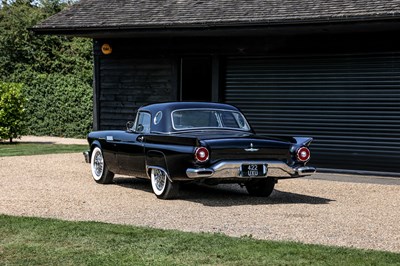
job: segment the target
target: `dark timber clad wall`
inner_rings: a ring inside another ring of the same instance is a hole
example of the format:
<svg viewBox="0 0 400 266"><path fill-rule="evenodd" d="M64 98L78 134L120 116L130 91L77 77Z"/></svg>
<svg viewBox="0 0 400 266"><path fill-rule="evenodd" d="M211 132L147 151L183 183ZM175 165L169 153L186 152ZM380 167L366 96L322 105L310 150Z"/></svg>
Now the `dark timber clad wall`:
<svg viewBox="0 0 400 266"><path fill-rule="evenodd" d="M99 116L100 130L113 129L124 129L127 121L134 119L134 111L143 104L176 100L176 88L173 89L172 81L173 75L173 64L172 60L163 58L136 58L124 57L123 55L117 56L110 55L100 57L100 74Z"/></svg>
<svg viewBox="0 0 400 266"><path fill-rule="evenodd" d="M290 135L311 136L315 138L312 148L313 155L312 162L320 166L327 167L400 172L400 148L400 55L395 54L387 55L368 55L352 56L348 55L323 57L271 58L228 58L227 63L225 101L239 107L245 113L257 132L266 135Z"/></svg>

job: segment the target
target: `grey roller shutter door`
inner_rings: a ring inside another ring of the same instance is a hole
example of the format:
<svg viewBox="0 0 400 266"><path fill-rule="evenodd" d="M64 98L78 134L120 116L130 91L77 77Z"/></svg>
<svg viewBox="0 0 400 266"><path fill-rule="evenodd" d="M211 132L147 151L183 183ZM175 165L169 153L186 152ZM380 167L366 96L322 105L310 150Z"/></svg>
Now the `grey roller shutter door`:
<svg viewBox="0 0 400 266"><path fill-rule="evenodd" d="M384 55L341 55L320 57L270 58L227 58L226 63L226 70L224 94L224 101L237 106L243 111L250 121L257 133L274 136L311 136L315 138L312 148L312 162L320 167L380 171L400 172L400 54L395 54Z"/></svg>

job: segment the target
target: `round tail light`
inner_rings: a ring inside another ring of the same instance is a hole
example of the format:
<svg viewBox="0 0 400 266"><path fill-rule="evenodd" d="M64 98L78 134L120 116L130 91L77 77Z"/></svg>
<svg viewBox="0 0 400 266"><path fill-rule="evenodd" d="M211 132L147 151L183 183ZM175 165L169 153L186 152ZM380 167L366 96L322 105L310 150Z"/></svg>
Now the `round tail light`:
<svg viewBox="0 0 400 266"><path fill-rule="evenodd" d="M305 162L309 160L310 158L310 150L306 147L301 147L301 148L297 150L297 159L301 162Z"/></svg>
<svg viewBox="0 0 400 266"><path fill-rule="evenodd" d="M196 149L195 154L195 159L199 162L204 162L208 160L209 158L209 152L207 148L203 147L200 147Z"/></svg>

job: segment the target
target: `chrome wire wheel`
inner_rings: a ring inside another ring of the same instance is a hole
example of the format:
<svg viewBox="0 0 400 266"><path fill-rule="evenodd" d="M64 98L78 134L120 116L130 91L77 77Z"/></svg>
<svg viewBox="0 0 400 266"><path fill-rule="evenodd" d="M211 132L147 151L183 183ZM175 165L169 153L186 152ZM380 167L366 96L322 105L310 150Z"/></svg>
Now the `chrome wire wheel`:
<svg viewBox="0 0 400 266"><path fill-rule="evenodd" d="M103 175L104 171L104 160L102 152L100 148L96 147L93 151L92 153L91 164L92 175L95 180L97 181L101 179Z"/></svg>
<svg viewBox="0 0 400 266"><path fill-rule="evenodd" d="M162 195L164 193L167 183L167 175L163 170L155 168L154 167L151 171L151 182L154 193L158 196Z"/></svg>
<svg viewBox="0 0 400 266"><path fill-rule="evenodd" d="M178 197L180 184L178 181L172 181L169 177L168 173L164 169L156 167L155 168L151 168L150 173L151 182L153 191L157 198L162 199L170 199Z"/></svg>
<svg viewBox="0 0 400 266"><path fill-rule="evenodd" d="M100 147L95 147L93 148L91 156L91 168L92 176L95 182L102 184L109 184L113 183L113 181L114 173L109 170L107 166L106 162L104 159L103 152Z"/></svg>

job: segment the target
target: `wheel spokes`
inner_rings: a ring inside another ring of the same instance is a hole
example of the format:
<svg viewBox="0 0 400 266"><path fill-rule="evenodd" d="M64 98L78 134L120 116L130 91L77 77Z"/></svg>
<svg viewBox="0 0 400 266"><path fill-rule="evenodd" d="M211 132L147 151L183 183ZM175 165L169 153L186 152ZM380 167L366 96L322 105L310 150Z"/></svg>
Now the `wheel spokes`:
<svg viewBox="0 0 400 266"><path fill-rule="evenodd" d="M99 153L97 153L95 157L94 166L95 168L95 172L97 176L101 176L103 171L104 165L104 163L102 155Z"/></svg>
<svg viewBox="0 0 400 266"><path fill-rule="evenodd" d="M162 191L164 188L166 180L164 172L158 169L156 169L154 175L155 179L155 183L156 187L159 191Z"/></svg>

